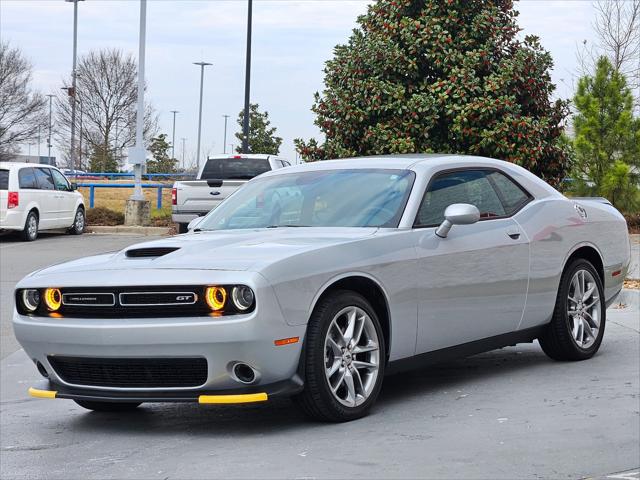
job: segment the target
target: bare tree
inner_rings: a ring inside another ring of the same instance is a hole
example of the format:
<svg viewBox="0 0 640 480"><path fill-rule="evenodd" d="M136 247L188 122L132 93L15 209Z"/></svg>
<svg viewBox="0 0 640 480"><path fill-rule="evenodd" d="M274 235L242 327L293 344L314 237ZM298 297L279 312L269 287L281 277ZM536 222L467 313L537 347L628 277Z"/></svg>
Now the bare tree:
<svg viewBox="0 0 640 480"><path fill-rule="evenodd" d="M86 159L79 166L84 169L88 167L86 160L90 155L95 159L96 152L105 157L102 163L106 164L114 160L121 167L127 147L133 146L135 142L137 87L137 65L133 56L116 49L101 49L82 56L78 61L76 91L70 91L71 79L66 79L64 92L59 95L56 101L57 108L58 136L69 146L71 119L71 104L75 97L78 113L76 117L76 131L80 133L82 149L78 158ZM146 141L156 134L157 127L157 117L152 106L146 104L144 136Z"/></svg>
<svg viewBox="0 0 640 480"><path fill-rule="evenodd" d="M581 75L592 74L599 56L604 55L608 58L616 70L625 76L629 86L634 93L636 104L640 103L640 0L599 0L594 4L596 11L596 18L593 25L598 39L596 44L588 46L586 40L578 53Z"/></svg>
<svg viewBox="0 0 640 480"><path fill-rule="evenodd" d="M39 127L45 128L46 123L46 102L44 96L31 88L32 66L24 57L18 48L11 48L7 42L0 42L0 160L10 159L18 150L20 144L32 142L36 138Z"/></svg>

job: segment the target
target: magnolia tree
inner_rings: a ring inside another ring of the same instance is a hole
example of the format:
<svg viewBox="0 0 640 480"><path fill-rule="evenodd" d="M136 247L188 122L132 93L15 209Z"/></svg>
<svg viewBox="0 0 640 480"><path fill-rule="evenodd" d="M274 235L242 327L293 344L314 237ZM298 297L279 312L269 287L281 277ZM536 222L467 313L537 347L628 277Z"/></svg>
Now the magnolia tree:
<svg viewBox="0 0 640 480"><path fill-rule="evenodd" d="M550 99L555 88L548 73L553 64L550 54L543 49L535 36L518 37L517 13L511 0L377 0L358 21L359 27L354 30L347 43L336 47L333 58L325 64L325 91L316 94L312 109L316 115L316 124L326 136L325 144L297 139L296 145L302 157L309 160L376 154L442 152L482 155L503 159L522 165L552 183L560 182L567 169L568 157L561 141L562 125L568 111L567 102Z"/></svg>

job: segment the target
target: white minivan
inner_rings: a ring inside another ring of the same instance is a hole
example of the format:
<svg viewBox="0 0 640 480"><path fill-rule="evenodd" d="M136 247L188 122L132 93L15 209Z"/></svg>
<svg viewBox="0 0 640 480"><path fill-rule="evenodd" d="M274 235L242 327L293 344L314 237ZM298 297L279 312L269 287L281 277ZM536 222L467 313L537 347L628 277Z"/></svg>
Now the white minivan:
<svg viewBox="0 0 640 480"><path fill-rule="evenodd" d="M71 182L56 168L48 165L11 162L0 162L0 231L11 230L20 232L25 241L35 241L40 230L67 228L70 233L78 235L83 233L85 225L85 209L83 196Z"/></svg>

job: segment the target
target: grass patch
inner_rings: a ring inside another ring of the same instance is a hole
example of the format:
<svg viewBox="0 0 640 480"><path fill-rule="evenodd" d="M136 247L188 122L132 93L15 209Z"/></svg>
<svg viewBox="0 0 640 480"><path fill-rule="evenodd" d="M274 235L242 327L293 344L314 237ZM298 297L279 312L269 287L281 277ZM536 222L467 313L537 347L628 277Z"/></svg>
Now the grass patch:
<svg viewBox="0 0 640 480"><path fill-rule="evenodd" d="M97 208L101 207L118 212L124 212L125 208L126 202L133 193L133 188L95 188L94 206ZM154 188L142 189L146 200L150 202L152 212L156 210L157 194L157 189ZM172 184L168 184L162 191L162 210L171 206L171 188ZM132 179L128 180L114 181L96 180L87 181L87 183L133 183ZM79 187L79 191L83 194L87 207L89 203L89 193L90 189L87 187Z"/></svg>
<svg viewBox="0 0 640 480"><path fill-rule="evenodd" d="M163 227L168 227L173 225L171 217L172 213L170 207L165 207L161 209L152 210L150 216L151 221L150 226Z"/></svg>

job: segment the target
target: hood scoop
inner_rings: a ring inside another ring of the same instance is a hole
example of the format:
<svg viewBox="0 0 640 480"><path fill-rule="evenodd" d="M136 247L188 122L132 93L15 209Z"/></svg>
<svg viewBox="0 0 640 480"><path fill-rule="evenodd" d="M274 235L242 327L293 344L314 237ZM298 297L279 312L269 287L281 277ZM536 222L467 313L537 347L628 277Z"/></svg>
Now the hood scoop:
<svg viewBox="0 0 640 480"><path fill-rule="evenodd" d="M163 256L173 252L180 249L179 247L150 247L146 248L131 249L126 251L125 255L129 258L154 258Z"/></svg>

